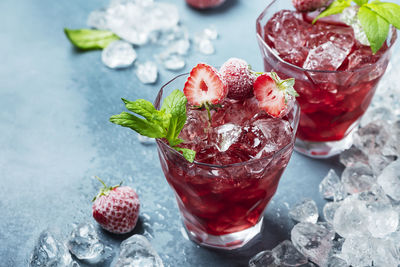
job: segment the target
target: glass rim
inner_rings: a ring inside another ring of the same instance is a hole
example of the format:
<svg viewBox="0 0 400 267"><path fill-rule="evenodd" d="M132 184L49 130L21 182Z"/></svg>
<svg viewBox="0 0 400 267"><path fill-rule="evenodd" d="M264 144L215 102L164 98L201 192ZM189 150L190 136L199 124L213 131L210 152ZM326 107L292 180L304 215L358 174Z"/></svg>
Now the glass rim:
<svg viewBox="0 0 400 267"><path fill-rule="evenodd" d="M275 52L273 48L268 45L258 31L258 25L261 26L260 21L268 10L269 10L271 6L279 0L268 0L271 2L267 6L256 19L256 31L257 39L261 42L263 46L267 48L278 61L283 64L301 71L315 73L346 73L350 72L355 73L363 71L367 69L376 64L382 60L383 56L390 52L393 46L397 39L397 30L391 24L391 28L390 26L392 36L390 38L390 44L388 48L378 60L374 64L364 66L360 68L349 70L320 70L306 69L293 64L288 62L283 59Z"/></svg>
<svg viewBox="0 0 400 267"><path fill-rule="evenodd" d="M294 142L295 140L298 127L298 123L300 118L300 106L297 100L295 100L292 109L298 109L293 120L295 122L297 121L295 129L293 129L293 134L289 143L271 155L258 158L251 159L243 162L221 165L205 163L194 161L191 163L184 158L183 155L174 149L168 144L161 139L157 138L156 140L157 146L161 146L167 149L172 153L180 157L189 164L202 166L206 167L223 169L233 167L238 167L247 165L255 163L262 160L271 159L265 167L269 166L270 162L286 150L292 146L294 146ZM191 73L184 73L176 76L161 87L153 104L156 106L157 101L159 106L158 109L159 109L161 105L161 100L164 88L177 79L183 76L189 75Z"/></svg>

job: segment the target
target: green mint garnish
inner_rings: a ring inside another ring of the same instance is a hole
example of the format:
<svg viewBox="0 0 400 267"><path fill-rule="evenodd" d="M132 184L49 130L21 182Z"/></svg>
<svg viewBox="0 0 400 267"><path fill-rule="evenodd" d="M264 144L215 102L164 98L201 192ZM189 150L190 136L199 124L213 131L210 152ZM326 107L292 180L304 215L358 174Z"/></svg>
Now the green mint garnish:
<svg viewBox="0 0 400 267"><path fill-rule="evenodd" d="M335 0L323 11L314 19L313 23L315 23L318 19L332 15L341 13L345 9L351 6L352 1L359 6L359 10L357 16L370 44L372 52L375 54L383 45L389 33L389 28L390 24L400 30L400 5L394 3L382 2L378 0L368 3L370 0Z"/></svg>
<svg viewBox="0 0 400 267"><path fill-rule="evenodd" d="M184 140L178 138L179 134L184 126L187 118L186 113L186 108L187 100L182 91L174 90L170 95L166 97L160 110L158 110L148 101L141 99L134 101L129 101L125 99L122 99L127 109L144 118L140 118L133 114L126 112L116 115L110 117L110 121L115 124L130 128L142 135L152 138L165 138L172 148L182 153L182 154L189 162L193 162L195 157L195 151L188 149L177 147Z"/></svg>
<svg viewBox="0 0 400 267"><path fill-rule="evenodd" d="M119 37L110 31L102 30L84 29L80 29L74 30L65 28L64 31L66 35L70 42L78 48L83 50L87 50L102 49L106 47L112 42L120 39Z"/></svg>

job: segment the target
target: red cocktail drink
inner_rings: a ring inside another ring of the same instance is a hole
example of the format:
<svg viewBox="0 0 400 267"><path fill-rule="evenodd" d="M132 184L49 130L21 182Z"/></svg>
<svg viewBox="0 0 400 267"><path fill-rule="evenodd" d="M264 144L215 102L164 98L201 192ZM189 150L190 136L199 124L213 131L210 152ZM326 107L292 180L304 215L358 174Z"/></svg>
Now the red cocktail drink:
<svg viewBox="0 0 400 267"><path fill-rule="evenodd" d="M286 115L281 118L274 118L268 115L258 107L257 101L254 97L241 100L233 100L228 98L222 101L220 108L211 111L212 123L209 122L206 110L187 108L187 121L179 137L186 141L179 146L197 151L194 163L190 163L161 139L157 140L158 149L161 165L167 181L174 190L185 227L191 239L202 245L227 249L231 249L243 246L260 231L263 212L266 206L276 191L279 180L292 154L300 112L297 102L293 102ZM159 108L164 96L168 95L173 89L182 88L188 75L184 74L177 77L162 87L155 102L155 107Z"/></svg>
<svg viewBox="0 0 400 267"><path fill-rule="evenodd" d="M377 86L387 67L390 56L390 49L397 37L395 29L393 29L389 38L380 50L374 56L369 46L364 46L355 38L353 29L343 23L336 17L329 17L318 21L312 26L313 14L286 10L292 3L288 1L273 1L257 19L257 31L258 41L263 55L265 71L275 71L281 78L292 77L296 79L295 89L301 95L297 99L301 107L301 115L295 148L299 151L310 156L319 157L328 157L340 152L351 144L351 136L361 117L369 106Z"/></svg>

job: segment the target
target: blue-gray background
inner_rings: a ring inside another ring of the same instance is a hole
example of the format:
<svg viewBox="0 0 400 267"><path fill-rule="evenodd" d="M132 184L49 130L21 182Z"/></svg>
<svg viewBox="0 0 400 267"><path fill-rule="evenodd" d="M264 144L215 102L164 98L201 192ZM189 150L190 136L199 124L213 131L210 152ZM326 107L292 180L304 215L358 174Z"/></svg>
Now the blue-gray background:
<svg viewBox="0 0 400 267"><path fill-rule="evenodd" d="M288 207L306 197L315 198L322 212L323 201L318 194L318 184L331 167L340 172L342 168L336 158L328 161L310 159L294 153L280 183L278 191L265 213L263 232L245 248L232 252L222 252L202 248L185 239L174 197L161 171L155 145L145 146L139 143L135 132L108 123L108 117L124 109L119 97L130 99L144 98L152 101L161 85L178 74L161 69L157 83L151 86L141 84L134 74L134 69L112 70L101 64L100 51L82 53L75 50L64 36L63 27L78 28L86 27L86 20L90 11L107 5L108 1L81 0L59 1L48 0L34 1L0 0L0 7L0 228L0 266L26 266L32 249L40 232L47 228L58 230L64 238L71 231L73 223L94 222L91 215L91 200L100 185L92 176L96 175L113 184L123 180L138 191L142 205L140 220L134 233L145 234L163 259L166 266L245 266L251 256L264 249L271 249L280 242L289 238L293 223L287 216ZM216 55L204 56L192 50L187 59L187 66L180 72L185 72L200 61L219 66L227 59L233 56L246 59L255 69L262 70L262 62L255 35L255 19L269 1L262 0L229 0L221 7L212 11L202 12L191 9L181 0L164 0L178 5L182 24L187 26L192 34L211 24L216 25L221 37L215 42ZM115 236L99 230L102 238L117 251L118 244L127 236ZM151 57L153 52L150 48L140 48L138 61Z"/></svg>

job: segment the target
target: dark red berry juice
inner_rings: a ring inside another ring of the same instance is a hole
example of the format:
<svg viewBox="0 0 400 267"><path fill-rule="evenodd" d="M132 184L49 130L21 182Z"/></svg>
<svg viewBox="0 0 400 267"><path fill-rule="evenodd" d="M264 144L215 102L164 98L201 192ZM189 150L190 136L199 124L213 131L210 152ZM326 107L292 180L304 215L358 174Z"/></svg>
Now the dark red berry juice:
<svg viewBox="0 0 400 267"><path fill-rule="evenodd" d="M209 240L211 236L220 236L238 232L250 228L260 222L264 209L276 191L279 180L292 154L299 115L299 108L297 103L293 103L287 115L279 119L271 117L259 109L256 98L251 98L240 101L225 99L218 111L211 111L213 123L209 123L206 110L187 109L187 121L180 135L185 141L181 146L192 149L197 152L194 163L189 163L178 153L161 140L157 140L159 154L162 168L168 182L175 192L178 204L187 230L190 236L199 243L211 246L220 246ZM178 84L182 87L187 75L177 77L179 83L175 80L165 86L163 90L178 88L172 84ZM160 93L156 105L160 102ZM222 246L231 246L227 244Z"/></svg>
<svg viewBox="0 0 400 267"><path fill-rule="evenodd" d="M363 46L355 39L353 29L334 18L312 25L310 15L288 10L282 10L266 19L268 7L257 21L257 31L261 50L263 55L265 71L274 71L283 79L294 77L296 82L294 87L300 95L297 99L301 107L301 116L297 136L301 140L318 142L335 141L343 139L352 129L368 107L374 94L378 83L385 71L390 57L390 47L396 39L396 32L394 31L390 41L381 48L374 56L369 46Z"/></svg>

